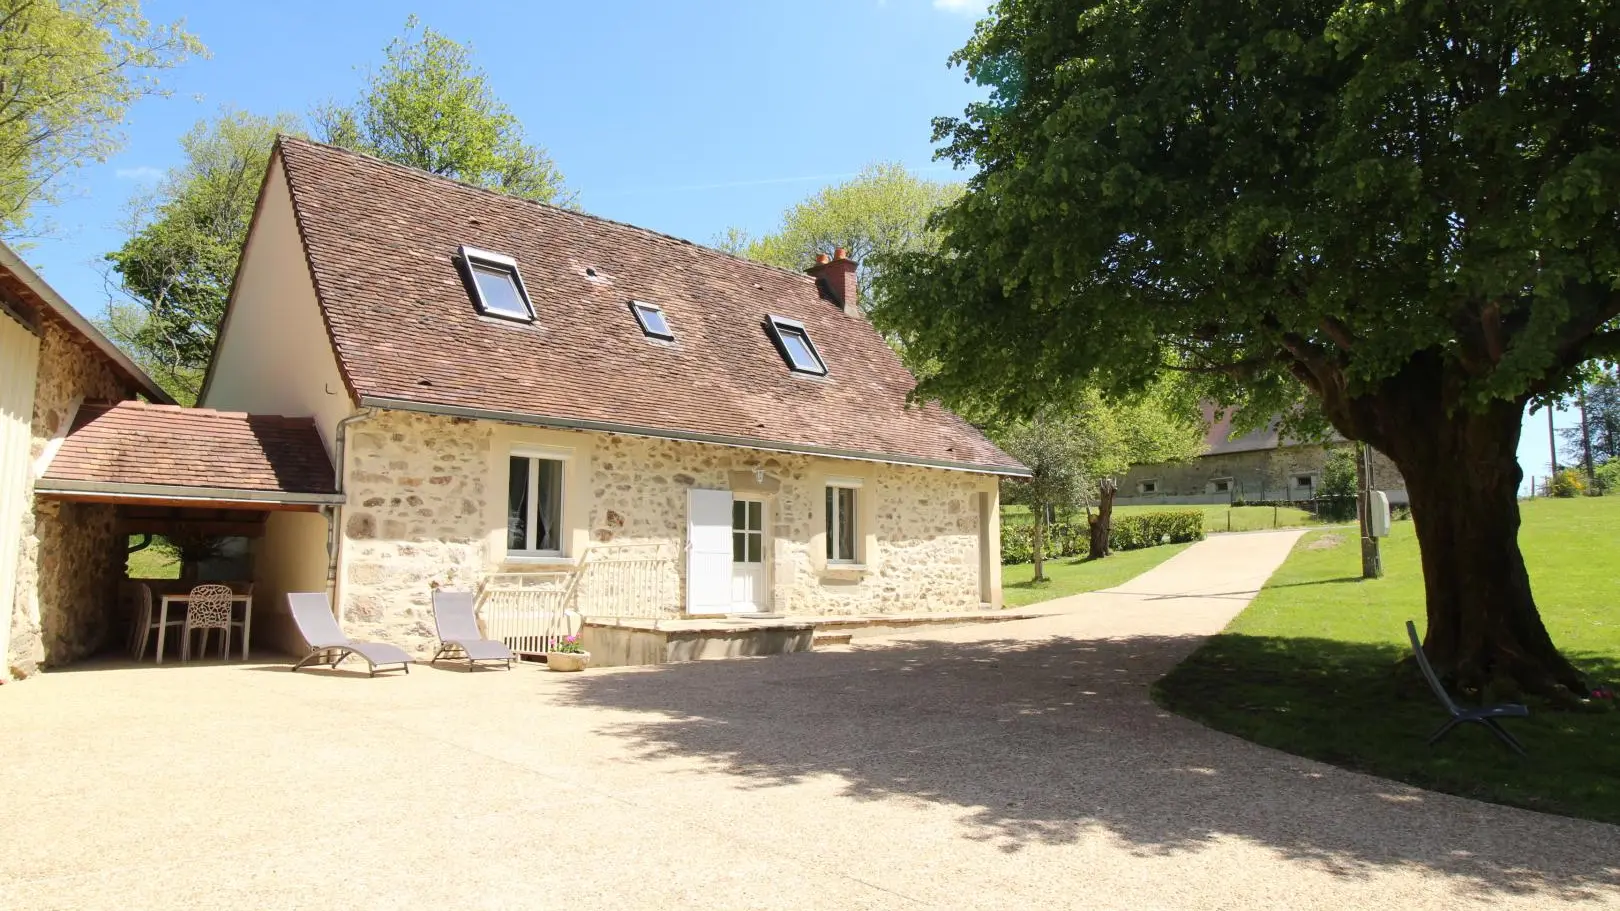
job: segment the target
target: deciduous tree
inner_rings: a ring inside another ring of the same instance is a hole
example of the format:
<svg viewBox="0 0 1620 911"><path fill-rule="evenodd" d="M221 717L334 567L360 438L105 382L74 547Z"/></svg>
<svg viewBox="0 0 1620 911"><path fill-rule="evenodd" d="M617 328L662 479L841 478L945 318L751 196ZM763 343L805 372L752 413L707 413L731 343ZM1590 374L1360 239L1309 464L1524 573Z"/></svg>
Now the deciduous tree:
<svg viewBox="0 0 1620 911"><path fill-rule="evenodd" d="M929 219L938 209L956 198L961 192L961 184L923 180L898 163L876 163L865 167L856 178L825 188L787 210L777 231L754 239L734 227L716 241L722 249L787 269L801 270L812 266L818 253L831 254L840 247L859 264L857 275L858 290L865 307L873 306L874 278L887 258L903 252L934 249L938 240L928 226Z"/></svg>
<svg viewBox="0 0 1620 911"><path fill-rule="evenodd" d="M1406 480L1421 548L1427 600L1426 650L1434 664L1469 688L1491 683L1560 695L1582 687L1581 674L1557 651L1539 616L1517 540L1519 469L1515 456L1526 401L1567 388L1580 364L1620 348L1620 4L1612 0L1468 0L1406 3L1052 0L1003 0L955 60L990 90L961 117L935 122L944 157L973 170L967 193L938 219L942 248L890 264L878 319L914 353L939 365L923 392L990 398L1022 411L1093 381L1113 391L1142 385L1169 366L1201 372L1226 403L1240 402L1250 415L1285 412L1303 390L1342 435L1374 445L1396 463Z"/></svg>
<svg viewBox="0 0 1620 911"><path fill-rule="evenodd" d="M142 97L163 94L157 74L205 51L201 43L178 23L156 26L145 19L136 0L0 0L0 235L15 236L27 226L35 206L53 201L63 174L90 161L103 161L122 144L117 130L131 104Z"/></svg>
<svg viewBox="0 0 1620 911"><path fill-rule="evenodd" d="M298 120L290 115L266 117L226 109L213 121L199 121L181 140L185 163L171 170L155 190L132 200L133 235L116 251L106 255L119 294L109 304L106 328L179 402L194 403L211 355L276 134L297 132Z"/></svg>
<svg viewBox="0 0 1620 911"><path fill-rule="evenodd" d="M323 105L310 114L319 139L499 192L548 203L571 204L575 196L566 188L563 176L544 148L528 143L521 123L493 93L487 74L473 62L470 48L422 25L414 15L406 21L406 35L393 39L385 49L383 66L368 75L366 88L354 103Z"/></svg>

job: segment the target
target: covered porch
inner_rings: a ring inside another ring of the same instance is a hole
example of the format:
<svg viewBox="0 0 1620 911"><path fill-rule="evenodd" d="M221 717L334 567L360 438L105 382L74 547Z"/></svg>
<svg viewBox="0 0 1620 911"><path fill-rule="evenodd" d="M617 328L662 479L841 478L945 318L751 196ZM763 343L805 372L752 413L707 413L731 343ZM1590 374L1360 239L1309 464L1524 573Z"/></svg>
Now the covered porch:
<svg viewBox="0 0 1620 911"><path fill-rule="evenodd" d="M311 420L122 402L82 406L34 487L38 549L35 612L42 666L57 667L96 654L136 656L147 662L177 663L183 656L181 630L195 585L214 584L229 588L230 623L211 638L208 655L216 660L228 635L231 661L296 649L297 637L285 613L285 592L327 588L330 511L342 501L322 438ZM129 559L162 547L168 559Z"/></svg>

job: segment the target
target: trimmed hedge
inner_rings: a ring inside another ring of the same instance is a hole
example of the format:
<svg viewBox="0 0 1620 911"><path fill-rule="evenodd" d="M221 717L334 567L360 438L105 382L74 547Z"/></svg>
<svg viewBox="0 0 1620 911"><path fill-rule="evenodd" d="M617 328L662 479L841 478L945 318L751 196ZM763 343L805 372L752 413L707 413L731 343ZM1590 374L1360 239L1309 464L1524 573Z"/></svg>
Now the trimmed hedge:
<svg viewBox="0 0 1620 911"><path fill-rule="evenodd" d="M1199 540L1204 537L1204 512L1197 510L1164 510L1135 514L1114 516L1110 533L1110 549L1115 550L1131 550L1165 543L1164 537L1169 536L1169 544ZM1085 555L1089 550L1089 526L1079 522L1056 523L1047 527L1044 556L1048 559ZM1029 563L1033 560L1034 523L1014 525L1003 523L1001 527L1001 550L1003 564Z"/></svg>

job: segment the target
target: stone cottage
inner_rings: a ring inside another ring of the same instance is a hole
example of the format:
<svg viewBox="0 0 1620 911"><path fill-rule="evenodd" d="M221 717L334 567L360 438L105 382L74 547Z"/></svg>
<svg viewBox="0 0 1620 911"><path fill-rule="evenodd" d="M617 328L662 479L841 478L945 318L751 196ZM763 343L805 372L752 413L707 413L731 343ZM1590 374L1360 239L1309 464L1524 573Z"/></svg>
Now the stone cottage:
<svg viewBox="0 0 1620 911"><path fill-rule="evenodd" d="M169 396L9 248L0 243L0 654L6 659L0 677L29 676L43 663L62 663L82 657L100 644L111 622L106 607L121 576L124 547L117 534L115 507L107 503L65 502L35 497L36 484L85 402L129 400L141 395L156 403L171 403Z"/></svg>
<svg viewBox="0 0 1620 911"><path fill-rule="evenodd" d="M326 574L342 621L353 636L391 640L420 654L431 652L430 587L476 588L496 574L577 573L601 555L641 548L657 577L655 610L668 616L963 610L1001 602L997 479L1028 472L968 424L935 404L908 402L915 381L861 313L852 261L838 254L802 274L765 266L640 228L489 192L343 150L284 136L273 153L201 403L213 409L312 417L339 475L343 503L327 511L327 523L272 519L263 545L289 573L305 579Z"/></svg>
<svg viewBox="0 0 1620 911"><path fill-rule="evenodd" d="M1303 502L1319 495L1328 454L1333 448L1349 445L1339 438L1323 442L1304 442L1281 435L1275 422L1264 428L1233 437L1233 414L1218 415L1213 405L1206 405L1204 417L1208 429L1203 454L1187 461L1132 466L1120 482L1117 502L1122 505ZM1403 479L1393 463L1375 450L1373 464L1373 487L1384 491L1393 505L1408 502Z"/></svg>

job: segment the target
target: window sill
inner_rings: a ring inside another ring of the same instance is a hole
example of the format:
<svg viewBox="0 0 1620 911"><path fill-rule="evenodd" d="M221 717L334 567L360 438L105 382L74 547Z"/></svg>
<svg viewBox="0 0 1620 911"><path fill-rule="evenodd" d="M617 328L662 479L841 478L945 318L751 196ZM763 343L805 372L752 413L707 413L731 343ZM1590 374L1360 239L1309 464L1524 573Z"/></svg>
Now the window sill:
<svg viewBox="0 0 1620 911"><path fill-rule="evenodd" d="M870 571L869 567L863 563L835 562L830 562L825 565L824 570L825 573L865 573Z"/></svg>
<svg viewBox="0 0 1620 911"><path fill-rule="evenodd" d="M559 555L555 556L535 555L507 554L502 561L502 565L513 566L540 566L573 567L579 562L573 557Z"/></svg>

